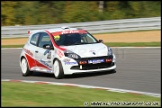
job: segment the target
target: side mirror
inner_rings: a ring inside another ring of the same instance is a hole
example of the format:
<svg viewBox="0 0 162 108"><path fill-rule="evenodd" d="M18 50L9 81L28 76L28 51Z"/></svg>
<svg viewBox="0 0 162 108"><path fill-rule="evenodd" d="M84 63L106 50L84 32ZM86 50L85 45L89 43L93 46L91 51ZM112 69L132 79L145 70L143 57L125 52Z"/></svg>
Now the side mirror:
<svg viewBox="0 0 162 108"><path fill-rule="evenodd" d="M53 46L49 45L50 44L47 44L43 45L44 50L45 49L50 49L48 50L54 49Z"/></svg>
<svg viewBox="0 0 162 108"><path fill-rule="evenodd" d="M101 43L102 42L103 44L103 40L99 39L99 41L97 42Z"/></svg>

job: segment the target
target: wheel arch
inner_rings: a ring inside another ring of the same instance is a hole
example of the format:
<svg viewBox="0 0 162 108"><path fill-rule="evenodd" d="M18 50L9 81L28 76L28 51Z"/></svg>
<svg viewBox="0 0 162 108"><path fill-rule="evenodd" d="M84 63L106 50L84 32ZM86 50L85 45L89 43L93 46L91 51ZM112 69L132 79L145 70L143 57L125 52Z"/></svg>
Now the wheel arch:
<svg viewBox="0 0 162 108"><path fill-rule="evenodd" d="M57 60L61 63L61 62L58 58L54 58L53 61L53 65L56 59Z"/></svg>
<svg viewBox="0 0 162 108"><path fill-rule="evenodd" d="M29 67L29 71L30 70L30 66L27 58L23 55L23 56L20 57L20 63L24 57L25 58Z"/></svg>
<svg viewBox="0 0 162 108"><path fill-rule="evenodd" d="M26 57L25 56L21 56L20 61L24 58L26 59Z"/></svg>

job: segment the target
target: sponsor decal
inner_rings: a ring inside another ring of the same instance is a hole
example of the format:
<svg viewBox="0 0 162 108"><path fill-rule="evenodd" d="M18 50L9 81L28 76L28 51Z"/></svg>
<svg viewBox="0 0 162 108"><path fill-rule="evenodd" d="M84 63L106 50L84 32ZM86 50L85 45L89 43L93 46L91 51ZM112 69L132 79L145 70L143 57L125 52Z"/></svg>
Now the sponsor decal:
<svg viewBox="0 0 162 108"><path fill-rule="evenodd" d="M50 50L46 50L44 53L44 55L45 55L50 52Z"/></svg>
<svg viewBox="0 0 162 108"><path fill-rule="evenodd" d="M57 35L55 36L54 37L55 41L59 40L61 38L59 37L61 36Z"/></svg>
<svg viewBox="0 0 162 108"><path fill-rule="evenodd" d="M50 69L51 67L50 68L41 62L36 60L35 59L37 66L37 67L41 67L46 69Z"/></svg>
<svg viewBox="0 0 162 108"><path fill-rule="evenodd" d="M79 33L79 31L77 30L65 30L61 32L63 33L62 34L75 33Z"/></svg>
<svg viewBox="0 0 162 108"><path fill-rule="evenodd" d="M50 70L48 70L46 71L51 73L53 71Z"/></svg>
<svg viewBox="0 0 162 108"><path fill-rule="evenodd" d="M49 64L42 60L40 60L41 63L50 68L52 68Z"/></svg>
<svg viewBox="0 0 162 108"><path fill-rule="evenodd" d="M62 34L77 33L87 33L87 31L83 30L62 30L64 31L53 32L52 35L55 36Z"/></svg>
<svg viewBox="0 0 162 108"><path fill-rule="evenodd" d="M46 50L44 53L45 56L47 53L47 59L51 59L51 51L50 50Z"/></svg>
<svg viewBox="0 0 162 108"><path fill-rule="evenodd" d="M25 48L24 47L24 51L31 56L33 56L33 53L29 50Z"/></svg>
<svg viewBox="0 0 162 108"><path fill-rule="evenodd" d="M63 57L63 53L61 51L57 50L57 54L61 59Z"/></svg>
<svg viewBox="0 0 162 108"><path fill-rule="evenodd" d="M70 65L79 64L77 62L65 62L65 65Z"/></svg>
<svg viewBox="0 0 162 108"><path fill-rule="evenodd" d="M62 60L65 62L70 62L71 59L68 59L66 58Z"/></svg>
<svg viewBox="0 0 162 108"><path fill-rule="evenodd" d="M104 62L104 59L99 59L95 60L88 60L88 63L97 64L95 63L100 63Z"/></svg>
<svg viewBox="0 0 162 108"><path fill-rule="evenodd" d="M51 52L49 52L47 56L47 59L51 59Z"/></svg>

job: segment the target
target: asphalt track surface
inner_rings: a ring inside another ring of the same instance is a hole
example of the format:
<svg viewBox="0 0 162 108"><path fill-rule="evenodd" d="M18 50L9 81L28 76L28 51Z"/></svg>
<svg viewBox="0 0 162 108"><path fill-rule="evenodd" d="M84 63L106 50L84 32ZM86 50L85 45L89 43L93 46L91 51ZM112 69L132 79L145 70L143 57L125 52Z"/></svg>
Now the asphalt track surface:
<svg viewBox="0 0 162 108"><path fill-rule="evenodd" d="M144 92L157 93L161 94L161 48L113 48L113 50L116 56L117 62L117 67L116 72L111 72L107 71L105 72L89 73L83 74L67 75L62 79L55 79L53 74L41 73L35 72L32 76L24 77L22 76L21 71L19 64L19 57L21 50L22 49L1 49L1 79L9 79L22 80L43 81L53 82L66 83L78 84L87 85L116 88L130 90L140 91Z"/></svg>

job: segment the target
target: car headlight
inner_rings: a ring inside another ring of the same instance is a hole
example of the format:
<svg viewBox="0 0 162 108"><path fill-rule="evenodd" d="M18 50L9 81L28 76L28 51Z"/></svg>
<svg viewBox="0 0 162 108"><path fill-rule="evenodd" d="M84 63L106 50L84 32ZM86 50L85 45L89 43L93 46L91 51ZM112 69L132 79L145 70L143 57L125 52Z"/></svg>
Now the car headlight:
<svg viewBox="0 0 162 108"><path fill-rule="evenodd" d="M108 55L113 55L113 53L112 48L108 47Z"/></svg>
<svg viewBox="0 0 162 108"><path fill-rule="evenodd" d="M73 52L69 50L65 50L64 53L65 56L71 58L75 59L79 59L80 57L80 56Z"/></svg>

